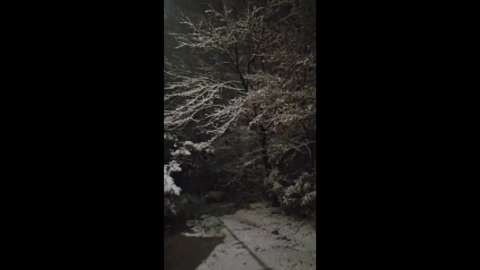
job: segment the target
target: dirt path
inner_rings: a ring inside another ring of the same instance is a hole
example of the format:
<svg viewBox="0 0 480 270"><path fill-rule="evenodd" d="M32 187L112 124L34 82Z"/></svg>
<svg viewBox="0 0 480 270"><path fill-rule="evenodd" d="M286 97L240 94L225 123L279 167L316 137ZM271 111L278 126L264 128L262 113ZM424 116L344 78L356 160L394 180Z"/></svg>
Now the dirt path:
<svg viewBox="0 0 480 270"><path fill-rule="evenodd" d="M306 222L297 221L293 218L285 216L277 209L268 207L264 204L256 204L246 209L240 210L230 215L225 215L218 217L212 217L203 216L201 221L189 221L194 233L184 233L184 237L203 239L211 242L217 239L216 245L210 247L208 256L198 265L197 270L218 269L234 270L239 269L274 269L278 270L289 269L316 269L316 233L312 225Z"/></svg>

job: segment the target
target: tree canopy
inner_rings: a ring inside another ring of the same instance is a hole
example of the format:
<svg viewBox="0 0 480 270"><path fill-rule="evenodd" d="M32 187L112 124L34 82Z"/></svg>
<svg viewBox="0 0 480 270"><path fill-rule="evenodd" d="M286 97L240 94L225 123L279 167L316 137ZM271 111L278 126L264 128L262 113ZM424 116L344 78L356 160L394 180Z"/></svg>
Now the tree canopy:
<svg viewBox="0 0 480 270"><path fill-rule="evenodd" d="M164 118L165 136L164 171L165 193L179 194L180 190L171 174L187 169L179 177L187 178L188 171L196 170L198 179L193 179L190 174L188 181L214 181L216 186L226 187L232 185L264 190L266 194L278 201L283 207L297 209L310 216L314 215L314 204L316 196L316 27L315 0L285 0L247 1L222 1L211 5L196 16L182 16L175 31L168 33L175 45L171 53L165 54L164 77Z"/></svg>

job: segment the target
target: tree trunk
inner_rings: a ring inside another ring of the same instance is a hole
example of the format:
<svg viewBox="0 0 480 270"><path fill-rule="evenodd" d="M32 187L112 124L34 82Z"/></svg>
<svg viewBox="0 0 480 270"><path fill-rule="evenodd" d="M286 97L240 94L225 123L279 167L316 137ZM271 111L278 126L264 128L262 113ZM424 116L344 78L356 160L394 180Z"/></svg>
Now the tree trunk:
<svg viewBox="0 0 480 270"><path fill-rule="evenodd" d="M271 170L271 166L268 160L270 160L269 159L266 147L267 147L267 138L266 129L262 126L264 125L260 125L261 137L261 143L262 151L261 149L262 159L266 170L267 176L268 176Z"/></svg>

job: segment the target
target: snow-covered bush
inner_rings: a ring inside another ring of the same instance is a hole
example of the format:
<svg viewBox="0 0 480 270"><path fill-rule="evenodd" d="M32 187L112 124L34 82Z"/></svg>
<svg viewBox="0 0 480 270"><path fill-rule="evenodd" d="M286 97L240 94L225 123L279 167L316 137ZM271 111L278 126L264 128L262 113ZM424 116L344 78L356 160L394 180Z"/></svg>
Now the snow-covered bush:
<svg viewBox="0 0 480 270"><path fill-rule="evenodd" d="M164 205L164 215L170 214L176 214L175 205L173 198L180 195L181 189L175 182L172 174L182 172L182 164L191 162L192 153L200 153L202 152L210 154L214 152L214 149L209 144L203 143L194 143L190 141L180 141L177 136L170 133L164 133L164 145L166 153L164 153L164 157L166 164L164 164L164 192L165 196Z"/></svg>
<svg viewBox="0 0 480 270"><path fill-rule="evenodd" d="M279 173L278 170L274 170L265 180L265 186L270 196L273 197L279 201L281 207L287 209L294 210L298 213L304 214L310 217L314 217L316 200L316 172L310 173L304 172L296 179L292 181L288 180L285 176Z"/></svg>
<svg viewBox="0 0 480 270"><path fill-rule="evenodd" d="M165 165L164 166L164 193L172 193L176 195L180 195L181 188L175 185L173 178L171 177L171 173L174 172L180 172L181 170L180 166L179 165L176 160L172 160L169 164Z"/></svg>

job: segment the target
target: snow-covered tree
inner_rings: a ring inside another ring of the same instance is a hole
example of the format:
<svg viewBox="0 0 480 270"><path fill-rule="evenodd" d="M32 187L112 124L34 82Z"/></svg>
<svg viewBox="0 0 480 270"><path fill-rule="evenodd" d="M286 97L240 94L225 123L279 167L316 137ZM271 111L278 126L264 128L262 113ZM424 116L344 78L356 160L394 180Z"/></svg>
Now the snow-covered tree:
<svg viewBox="0 0 480 270"><path fill-rule="evenodd" d="M315 0L284 0L250 1L235 1L236 7L231 9L227 5L212 7L206 11L203 19L184 18L182 23L189 30L172 34L181 49L189 51L193 58L186 61L179 59L168 59L164 74L166 79L164 100L165 108L164 126L167 133L184 133L188 130L204 135L197 143L204 148L215 147L218 155L212 162L220 169L236 175L238 180L243 177L263 179L270 190L279 185L271 185L267 182L278 175L277 184L285 179L284 189L288 192L290 186L296 186L296 192L275 193L281 202L289 203L288 194L304 193L309 195L304 200L296 201L298 206L305 205L314 198L315 189L299 187L296 182L308 182L307 187L315 186L314 179L301 173L314 174L316 157L316 43ZM179 156L189 156L182 150L176 149ZM238 151L239 144L249 151Z"/></svg>

